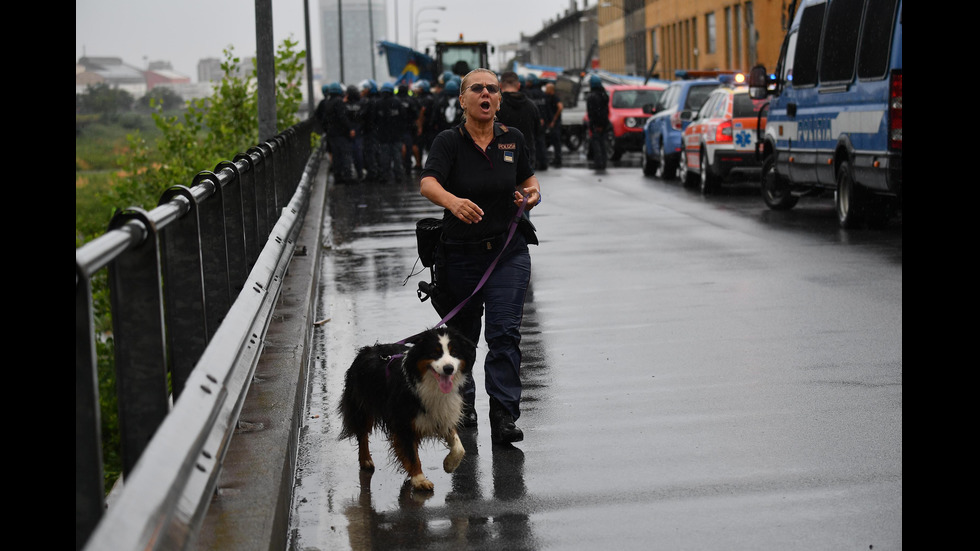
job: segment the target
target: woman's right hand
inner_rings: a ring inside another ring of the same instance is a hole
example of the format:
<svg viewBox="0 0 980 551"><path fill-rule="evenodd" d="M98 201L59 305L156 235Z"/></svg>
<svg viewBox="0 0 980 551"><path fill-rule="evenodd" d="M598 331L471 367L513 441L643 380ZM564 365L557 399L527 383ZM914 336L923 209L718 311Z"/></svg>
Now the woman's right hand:
<svg viewBox="0 0 980 551"><path fill-rule="evenodd" d="M477 223L481 221L484 213L480 207L468 199L455 197L450 202L449 209L458 219L467 224Z"/></svg>

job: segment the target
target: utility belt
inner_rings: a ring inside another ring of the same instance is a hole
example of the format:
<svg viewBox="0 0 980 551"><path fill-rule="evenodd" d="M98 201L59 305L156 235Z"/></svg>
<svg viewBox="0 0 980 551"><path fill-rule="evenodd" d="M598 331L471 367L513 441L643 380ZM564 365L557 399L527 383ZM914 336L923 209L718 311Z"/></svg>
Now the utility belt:
<svg viewBox="0 0 980 551"><path fill-rule="evenodd" d="M507 234L501 234L500 235L474 242L457 242L443 241L441 244L446 252L460 252L472 254L498 252L507 243Z"/></svg>

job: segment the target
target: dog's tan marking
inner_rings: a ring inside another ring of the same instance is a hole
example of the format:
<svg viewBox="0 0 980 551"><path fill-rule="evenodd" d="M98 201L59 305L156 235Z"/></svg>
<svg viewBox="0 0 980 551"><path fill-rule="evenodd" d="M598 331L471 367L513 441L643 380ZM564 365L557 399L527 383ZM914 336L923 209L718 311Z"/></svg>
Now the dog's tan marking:
<svg viewBox="0 0 980 551"><path fill-rule="evenodd" d="M411 477L411 484L414 489L419 490L430 491L434 489L434 484L430 480L426 478L424 474L419 473Z"/></svg>

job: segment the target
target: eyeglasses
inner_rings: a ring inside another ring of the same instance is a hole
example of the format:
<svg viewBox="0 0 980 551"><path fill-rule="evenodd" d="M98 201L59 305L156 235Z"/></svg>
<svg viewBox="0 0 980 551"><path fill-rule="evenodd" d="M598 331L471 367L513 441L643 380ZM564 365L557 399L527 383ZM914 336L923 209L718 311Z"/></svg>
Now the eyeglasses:
<svg viewBox="0 0 980 551"><path fill-rule="evenodd" d="M489 84L485 85L483 84L477 83L470 86L469 85L469 89L475 93L480 94L486 89L489 93L494 94L499 93L499 86L494 84Z"/></svg>

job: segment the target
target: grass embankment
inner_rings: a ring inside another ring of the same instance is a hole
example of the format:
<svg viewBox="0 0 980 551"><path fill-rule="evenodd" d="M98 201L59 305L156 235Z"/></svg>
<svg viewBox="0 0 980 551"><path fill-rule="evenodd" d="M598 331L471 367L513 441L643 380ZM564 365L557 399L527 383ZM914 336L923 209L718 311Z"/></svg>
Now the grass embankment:
<svg viewBox="0 0 980 551"><path fill-rule="evenodd" d="M108 123L99 115L85 116L76 114L76 246L104 232L115 208L123 205L107 206L102 199L111 187L114 178L122 177L122 160L129 152L127 135L139 132L152 149L161 132L156 128L150 115L128 114Z"/></svg>

